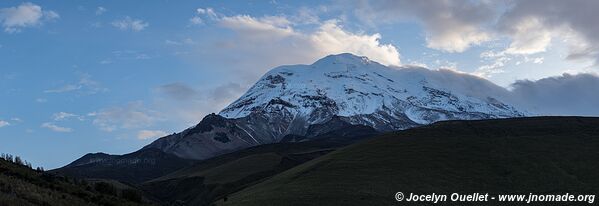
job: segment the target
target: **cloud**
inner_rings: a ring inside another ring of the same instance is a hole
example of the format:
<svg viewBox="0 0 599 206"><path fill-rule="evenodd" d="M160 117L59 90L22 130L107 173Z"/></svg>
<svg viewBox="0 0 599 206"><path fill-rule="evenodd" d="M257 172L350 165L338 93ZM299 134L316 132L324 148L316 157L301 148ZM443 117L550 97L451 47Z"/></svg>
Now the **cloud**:
<svg viewBox="0 0 599 206"><path fill-rule="evenodd" d="M159 121L164 120L160 116L158 112L151 110L146 108L140 100L135 102L131 102L124 106L117 106L108 108L95 112L89 113L88 116L93 118L92 123L102 130L110 132L119 129L131 129L143 127L150 126Z"/></svg>
<svg viewBox="0 0 599 206"><path fill-rule="evenodd" d="M186 125L192 125L196 124L206 115L210 113L216 113L243 94L246 90L246 88L237 83L227 83L211 88L206 88L196 89L184 83L172 83L157 87L156 89L157 97L152 108L158 108L162 113L166 113L177 118L176 119L180 120Z"/></svg>
<svg viewBox="0 0 599 206"><path fill-rule="evenodd" d="M506 29L512 40L509 46L506 50L507 53L512 54L532 54L541 52L545 52L551 41L551 31L544 27L539 19L534 17L529 17L511 25Z"/></svg>
<svg viewBox="0 0 599 206"><path fill-rule="evenodd" d="M219 15L211 8L198 8L197 10L196 8L196 13L193 17L189 19L189 23L192 25L202 25L204 24L204 20L203 17L210 19L208 20L213 20L217 19Z"/></svg>
<svg viewBox="0 0 599 206"><path fill-rule="evenodd" d="M203 21L201 17L195 16L189 19L190 24L197 25L203 24Z"/></svg>
<svg viewBox="0 0 599 206"><path fill-rule="evenodd" d="M570 47L569 59L577 59L582 58L595 60L595 64L599 58L599 29L596 25L597 13L599 9L599 1L575 0L568 1L554 0L527 0L525 1L514 1L503 15L499 22L499 30L512 38L512 42L507 51L514 53L524 53L528 54L533 53L542 52L546 50L552 39L557 38L564 40Z"/></svg>
<svg viewBox="0 0 599 206"><path fill-rule="evenodd" d="M319 24L321 23L321 19L319 16L320 13L323 13L327 11L327 7L325 6L320 6L316 8L301 7L297 10L297 14L290 17L292 22L297 22L301 24Z"/></svg>
<svg viewBox="0 0 599 206"><path fill-rule="evenodd" d="M142 21L144 20L136 19L132 19L131 17L127 16L125 18L118 20L112 21L112 25L117 28L124 31L129 30L137 32L140 31L144 30L145 28L149 26L149 23Z"/></svg>
<svg viewBox="0 0 599 206"><path fill-rule="evenodd" d="M437 82L441 82L440 85L444 85L449 91L454 91L478 98L484 99L487 97L493 97L522 110L529 112L533 115L564 115L587 116L599 116L599 96L594 88L599 88L599 75L589 73L571 74L564 74L560 76L543 78L538 80L519 80L512 84L509 89L499 86L483 78L464 73L460 73L448 70L423 70L422 72L427 75L427 79Z"/></svg>
<svg viewBox="0 0 599 206"><path fill-rule="evenodd" d="M544 78L536 81L524 80L518 81L512 84L511 92L515 103L525 108L529 108L534 113L545 115L572 115L595 116L599 116L599 97L595 88L599 88L599 76L592 74L584 73L574 75L568 74L564 74L560 76Z"/></svg>
<svg viewBox="0 0 599 206"><path fill-rule="evenodd" d="M398 72L403 72L413 74L420 74L430 83L434 85L442 85L446 90L482 99L486 99L488 97L493 97L502 100L506 100L509 96L509 92L506 88L499 86L484 78L466 73L448 69L443 69L433 70L420 67L408 66L403 66L399 68Z"/></svg>
<svg viewBox="0 0 599 206"><path fill-rule="evenodd" d="M61 121L68 120L74 118L75 118L81 121L85 120L86 119L82 116L75 114L64 112L57 112L59 113L55 113L52 115L52 119L55 121Z"/></svg>
<svg viewBox="0 0 599 206"><path fill-rule="evenodd" d="M105 59L103 60L98 63L102 64L106 65L104 64L110 64L113 62L109 59Z"/></svg>
<svg viewBox="0 0 599 206"><path fill-rule="evenodd" d="M531 62L535 64L542 64L544 61L544 57L536 57L532 58L528 56L524 56L524 58L523 62L526 63Z"/></svg>
<svg viewBox="0 0 599 206"><path fill-rule="evenodd" d="M5 120L0 119L0 128L7 126L8 126L21 123L23 122L23 120L19 118L15 117L11 118L10 117L10 122Z"/></svg>
<svg viewBox="0 0 599 206"><path fill-rule="evenodd" d="M521 110L529 112L532 115L562 115L585 116L599 116L599 95L597 95L596 88L599 88L599 75L589 73L571 74L563 74L559 76L543 78L538 80L520 80L515 82L508 88L501 87L483 78L465 73L462 73L450 70L432 70L421 68L408 67L404 66L399 72L414 72L424 75L426 79L432 83L439 85L443 85L445 89L481 99L485 99L488 97L493 97L505 103L512 105Z"/></svg>
<svg viewBox="0 0 599 206"><path fill-rule="evenodd" d="M0 22L1 22L5 32L9 33L13 33L20 32L24 28L33 27L38 26L44 23L44 22L59 18L59 14L53 11L43 10L42 7L35 4L26 2L27 3L23 3L16 7L0 8Z"/></svg>
<svg viewBox="0 0 599 206"><path fill-rule="evenodd" d="M167 133L163 131L159 130L140 130L137 135L137 138L140 140L154 139L157 138L162 137L167 135Z"/></svg>
<svg viewBox="0 0 599 206"><path fill-rule="evenodd" d="M309 64L329 54L347 52L365 56L386 65L400 65L400 55L396 47L390 44L385 44L380 41L381 35L377 33L372 34L356 33L346 30L340 21L334 19L325 21L316 25L312 25L313 29L297 29L299 22L293 22L285 16L271 16L255 17L247 15L240 15L226 16L217 13L214 21L216 25L234 32L234 36L223 36L212 52L216 56L237 65L237 69L243 66L244 70L234 71L234 74L241 76L249 81L253 81L267 70L273 67L285 64ZM241 53L245 55L236 55Z"/></svg>
<svg viewBox="0 0 599 206"><path fill-rule="evenodd" d="M95 12L96 15L101 15L107 11L107 9L103 7L100 6L99 8L98 6Z"/></svg>
<svg viewBox="0 0 599 206"><path fill-rule="evenodd" d="M241 34L246 38L250 38L255 41L260 41L269 40L269 38L277 38L275 40L279 40L290 36L297 35L291 26L291 22L286 19L286 17L278 16L267 16L260 18L255 18L248 15L238 15L234 16L226 16L219 20L220 25L235 31Z"/></svg>
<svg viewBox="0 0 599 206"><path fill-rule="evenodd" d="M347 52L367 56L372 59L386 65L400 65L399 53L393 45L380 43L381 35L377 33L370 35L355 34L344 30L337 20L333 20L327 21L320 25L316 31L312 32L307 32L295 31L290 22L284 17L269 16L261 18L256 18L245 15L240 16L226 17L221 20L221 25L238 33L239 40L247 43L254 48L260 48L254 46L266 44L268 42L272 42L273 47L267 48L278 54L292 52L291 56L295 56L299 60L314 61L329 54ZM291 42L289 45L284 42Z"/></svg>
<svg viewBox="0 0 599 206"><path fill-rule="evenodd" d="M56 132L72 132L73 130L71 128L58 126L53 123L49 122L46 122L41 125L42 128L46 128Z"/></svg>
<svg viewBox="0 0 599 206"><path fill-rule="evenodd" d="M503 52L485 51L480 54L480 58L486 63L483 65L479 66L479 68L472 73L478 76L487 78L492 76L496 74L503 73L505 72L503 68L508 62L512 60L512 58L509 54L504 51Z"/></svg>
<svg viewBox="0 0 599 206"><path fill-rule="evenodd" d="M537 57L539 58L534 58L533 61L533 63L538 64L542 64L544 61L544 57Z"/></svg>
<svg viewBox="0 0 599 206"><path fill-rule="evenodd" d="M360 55L367 56L372 59L386 65L400 65L400 55L395 46L388 44L384 44L380 43L381 35L377 33L370 35L363 35L351 33L344 30L342 26L338 25L338 21L327 21L313 34L309 35L309 43L321 54L316 58L320 58L328 54L332 54L348 52Z"/></svg>
<svg viewBox="0 0 599 206"><path fill-rule="evenodd" d="M240 97L243 92L245 92L246 88L245 88L240 85L236 83L230 83L222 85L221 85L215 88L209 93L211 98L212 98L212 102L220 107L219 109L223 108L234 100Z"/></svg>
<svg viewBox="0 0 599 206"><path fill-rule="evenodd" d="M182 101L193 99L199 96L199 93L192 88L185 84L181 83L172 83L170 84L162 85L157 88L158 92L159 92L168 96L167 97Z"/></svg>
<svg viewBox="0 0 599 206"><path fill-rule="evenodd" d="M11 125L10 124L9 122L2 120L0 120L0 128L7 126Z"/></svg>
<svg viewBox="0 0 599 206"><path fill-rule="evenodd" d="M112 53L116 59L127 60L143 60L149 59L153 58L149 55L145 53L139 51L131 50L115 50L117 51L113 51ZM112 63L112 59L111 61L110 59L108 63Z"/></svg>
<svg viewBox="0 0 599 206"><path fill-rule="evenodd" d="M351 11L357 19L366 24L375 26L400 22L416 22L422 25L426 38L426 45L431 48L449 52L462 52L473 46L489 46L482 44L488 42L500 42L507 41L507 45L503 49L506 55L528 55L546 52L553 43L562 43L568 47L567 60L593 60L595 67L599 62L599 27L595 26L596 12L599 8L599 1L577 0L568 1L556 0L525 0L501 2L462 0L449 1L427 0L418 1L400 0L382 0L378 1L364 0L355 0L351 6L339 6L345 11ZM497 71L499 61L481 66L480 70L486 70L490 73ZM337 4L346 4L344 1Z"/></svg>
<svg viewBox="0 0 599 206"><path fill-rule="evenodd" d="M45 90L44 93L63 93L75 91L81 91L82 93L89 94L95 94L100 92L104 92L108 91L108 89L100 86L100 84L96 81L92 79L91 75L84 73L80 75L80 77L78 82L73 84L67 84L57 88ZM46 102L43 100L39 101L37 102Z"/></svg>
<svg viewBox="0 0 599 206"><path fill-rule="evenodd" d="M211 19L215 19L218 18L218 14L211 8L197 8L196 11L198 15L204 15Z"/></svg>
<svg viewBox="0 0 599 206"><path fill-rule="evenodd" d="M73 91L81 89L81 86L79 85L75 85L70 84L54 89L45 90L44 93L61 93Z"/></svg>
<svg viewBox="0 0 599 206"><path fill-rule="evenodd" d="M359 19L369 24L374 24L389 23L401 21L410 21L414 20L421 23L425 30L427 47L441 50L449 52L462 52L474 45L478 45L491 39L492 33L484 29L489 26L489 22L495 18L496 12L491 4L486 1L479 1L459 0L449 1L427 0L414 1L406 0L390 0L372 1L360 0L354 5L357 5L354 12Z"/></svg>
<svg viewBox="0 0 599 206"><path fill-rule="evenodd" d="M178 46L183 45L193 45L197 43L192 39L190 38L186 38L180 41L172 40L168 40L170 39L165 40L165 44L170 45Z"/></svg>
<svg viewBox="0 0 599 206"><path fill-rule="evenodd" d="M485 51L480 54L480 58L483 65L479 66L472 74L483 77L487 78L491 77L496 74L505 73L504 68L515 61L514 65L520 65L526 63L543 64L544 60L544 57L533 57L529 55L515 54L506 50L500 51L499 52L490 50L489 51Z"/></svg>

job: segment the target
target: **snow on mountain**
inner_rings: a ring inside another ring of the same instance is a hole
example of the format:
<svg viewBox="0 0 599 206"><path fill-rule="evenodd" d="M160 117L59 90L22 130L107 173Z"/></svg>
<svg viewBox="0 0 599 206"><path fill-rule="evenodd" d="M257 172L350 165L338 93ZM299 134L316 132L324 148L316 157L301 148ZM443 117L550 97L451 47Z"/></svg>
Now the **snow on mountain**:
<svg viewBox="0 0 599 206"><path fill-rule="evenodd" d="M403 118L407 117L406 122L421 124L427 124L437 121L452 119L498 118L520 116L524 114L492 97L488 97L483 99L448 90L446 85L437 78L431 78L433 72L422 68L390 68L365 58L346 53L328 56L310 65L281 66L272 70L266 74L243 96L221 111L219 115L228 118L241 118L256 113L271 113L276 115L281 112L289 113L289 116L306 118L310 124L320 123L329 119L331 115L346 117L361 116L353 121L363 121L373 127L383 127L375 124L370 120L377 117L369 117L365 116L382 112L393 118ZM391 129L403 129L407 128L399 125Z"/></svg>
<svg viewBox="0 0 599 206"><path fill-rule="evenodd" d="M436 71L415 67L388 67L365 58L346 53L328 56L310 65L297 65L276 67L267 73L241 97L224 109L217 115L211 114L194 127L179 133L160 138L144 148L158 148L168 153L191 159L203 159L257 145L278 142L287 135L313 136L329 131L342 122L349 124L370 126L380 131L387 131L404 129L443 120L503 118L524 116L524 113L503 102L500 97L486 96L485 90L500 90L499 87L485 80L468 75L449 72Z"/></svg>

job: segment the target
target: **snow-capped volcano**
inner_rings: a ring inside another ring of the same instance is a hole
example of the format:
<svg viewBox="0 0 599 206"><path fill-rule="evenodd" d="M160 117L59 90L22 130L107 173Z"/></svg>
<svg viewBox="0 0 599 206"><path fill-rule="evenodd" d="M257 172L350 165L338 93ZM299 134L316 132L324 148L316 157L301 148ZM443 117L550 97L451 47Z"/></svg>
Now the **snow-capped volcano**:
<svg viewBox="0 0 599 206"><path fill-rule="evenodd" d="M321 123L326 121L334 115L343 117L353 124L364 124L381 130L394 129L403 129L419 124L428 124L439 120L462 119L498 118L506 117L523 116L521 112L491 97L481 99L452 91L442 82L430 77L431 73L422 68L390 68L365 58L346 53L328 56L310 65L281 66L272 70L266 74L240 98L224 109L218 114L224 117L233 119L245 117L252 114L271 115L285 115L295 119L305 119L308 125Z"/></svg>
<svg viewBox="0 0 599 206"><path fill-rule="evenodd" d="M465 80L454 82L448 76L457 74L414 67L388 67L363 57L347 54L327 56L310 65L297 65L276 67L267 73L241 97L217 114L209 115L196 126L180 133L160 138L145 148L158 148L166 152L193 159L203 159L255 145L279 142L287 135L303 136L308 138L334 129L342 125L363 125L372 127L379 131L399 130L443 120L503 118L524 116L524 114L513 107L504 103L497 97L488 97L477 85L493 84L487 81L470 76Z"/></svg>

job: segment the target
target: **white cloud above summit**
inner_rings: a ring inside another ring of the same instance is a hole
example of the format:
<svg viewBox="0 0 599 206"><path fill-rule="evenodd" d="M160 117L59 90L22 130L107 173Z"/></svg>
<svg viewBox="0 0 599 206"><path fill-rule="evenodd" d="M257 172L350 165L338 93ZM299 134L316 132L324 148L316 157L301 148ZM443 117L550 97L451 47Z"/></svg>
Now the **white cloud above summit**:
<svg viewBox="0 0 599 206"><path fill-rule="evenodd" d="M296 18L291 19L286 16L270 16L256 17L248 15L236 15L228 16L217 13L210 9L203 9L206 18L212 19L217 25L235 32L234 38L226 40L235 46L231 48L224 48L224 50L233 49L239 52L252 51L247 53L255 57L251 59L275 59L276 61L262 65L262 70L282 64L303 63L311 62L329 54L349 52L359 55L364 55L383 64L390 65L400 65L400 54L395 46L381 42L381 35L377 33L371 34L358 33L349 31L343 27L341 20L333 19L316 23L312 20L309 24L316 24L315 30L300 30L298 25L303 23ZM257 50L254 48L262 48Z"/></svg>
<svg viewBox="0 0 599 206"><path fill-rule="evenodd" d="M378 33L369 34L362 31L351 31L343 26L343 22L338 19L333 19L315 22L314 18L310 21L304 21L300 18L284 15L268 15L259 17L241 14L235 15L224 15L212 10L212 12L206 12L201 18L210 20L203 23L207 26L212 26L230 31L231 35L224 35L217 41L218 45L210 53L220 59L236 59L229 66L237 69L231 73L247 82L243 84L255 81L261 74L274 67L289 64L309 64L329 54L344 53L351 53L366 56L385 65L401 65L399 50L395 46L381 41L382 36ZM205 44L197 44L201 47L208 46Z"/></svg>

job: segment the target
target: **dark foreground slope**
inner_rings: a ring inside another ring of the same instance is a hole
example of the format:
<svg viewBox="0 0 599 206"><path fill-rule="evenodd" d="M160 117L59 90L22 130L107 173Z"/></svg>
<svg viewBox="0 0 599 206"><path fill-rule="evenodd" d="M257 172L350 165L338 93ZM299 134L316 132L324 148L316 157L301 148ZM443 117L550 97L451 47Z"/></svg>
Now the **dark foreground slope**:
<svg viewBox="0 0 599 206"><path fill-rule="evenodd" d="M599 194L599 118L565 117L537 117L529 118L474 121L453 121L437 123L429 126L392 133L378 138L341 149L281 173L265 181L228 196L217 201L219 205L398 205L393 196L396 192L428 194L432 193L443 194L476 192L496 194L530 193L547 194L563 193L578 194ZM483 204L498 205L498 202L488 202ZM525 203L513 203L520 206Z"/></svg>
<svg viewBox="0 0 599 206"><path fill-rule="evenodd" d="M28 167L0 159L0 206L13 206L43 205L47 206L88 205L146 205L147 200L142 197L140 192L131 188L125 188L120 186L116 186L105 182L90 182L61 177L45 172L33 170Z"/></svg>

